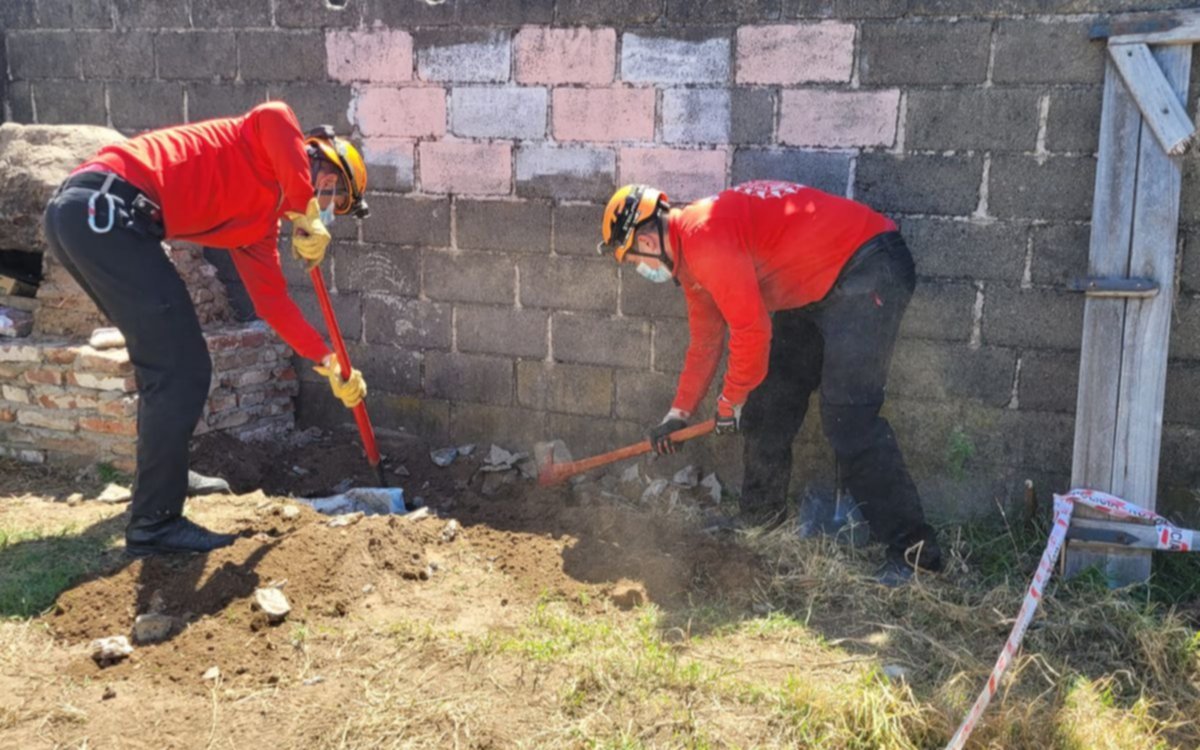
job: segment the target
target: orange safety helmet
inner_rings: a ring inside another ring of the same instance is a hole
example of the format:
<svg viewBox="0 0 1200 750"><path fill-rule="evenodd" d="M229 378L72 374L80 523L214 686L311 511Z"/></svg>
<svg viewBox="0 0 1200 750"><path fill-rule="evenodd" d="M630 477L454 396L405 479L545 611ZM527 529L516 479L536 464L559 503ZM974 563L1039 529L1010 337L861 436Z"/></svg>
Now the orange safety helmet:
<svg viewBox="0 0 1200 750"><path fill-rule="evenodd" d="M597 245L598 254L612 252L618 262L622 262L632 246L637 228L657 216L660 209L667 211L670 207L668 197L657 189L645 185L631 184L622 187L613 194L606 206L601 229L603 241Z"/></svg>
<svg viewBox="0 0 1200 750"><path fill-rule="evenodd" d="M359 151L348 140L337 137L332 126L322 125L310 131L305 140L305 146L311 162L314 182L319 160L323 160L336 168L340 174L341 181L346 189L343 195L337 195L334 205L334 213L340 215L352 214L358 218L365 218L369 213L369 209L363 197L367 186L367 171L365 163Z"/></svg>

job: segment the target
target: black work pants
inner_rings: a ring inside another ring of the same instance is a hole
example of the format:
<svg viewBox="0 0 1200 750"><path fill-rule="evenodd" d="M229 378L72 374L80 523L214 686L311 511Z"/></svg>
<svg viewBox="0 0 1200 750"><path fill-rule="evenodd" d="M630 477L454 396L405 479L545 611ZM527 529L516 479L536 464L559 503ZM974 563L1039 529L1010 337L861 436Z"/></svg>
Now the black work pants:
<svg viewBox="0 0 1200 750"><path fill-rule="evenodd" d="M850 258L831 291L819 303L774 313L768 376L749 396L743 415L745 473L742 490L742 509L751 514L785 509L792 465L792 444L803 423L812 391L819 389L823 432L837 457L844 484L860 504L874 536L896 554L919 542L926 542L921 564L933 563L937 552L933 529L926 523L920 499L889 423L880 415L889 367L900 322L916 286L913 258L898 232L889 232L869 240Z"/></svg>
<svg viewBox="0 0 1200 750"><path fill-rule="evenodd" d="M101 234L88 227L88 201L96 190L72 186L69 180L49 203L44 218L47 241L52 252L100 309L124 335L139 391L137 461L131 512L134 520L145 519L161 520L181 515L187 490L188 442L200 418L209 392L212 364L189 293L156 237L118 225Z"/></svg>

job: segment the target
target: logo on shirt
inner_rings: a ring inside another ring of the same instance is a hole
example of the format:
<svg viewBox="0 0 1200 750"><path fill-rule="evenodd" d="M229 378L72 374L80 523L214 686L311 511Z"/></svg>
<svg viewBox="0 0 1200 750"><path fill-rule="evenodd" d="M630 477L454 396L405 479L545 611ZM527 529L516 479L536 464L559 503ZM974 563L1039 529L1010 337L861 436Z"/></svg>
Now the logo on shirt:
<svg viewBox="0 0 1200 750"><path fill-rule="evenodd" d="M773 198L778 198L799 192L804 186L799 184L781 181L763 180L757 180L739 184L731 189L737 192L762 199Z"/></svg>

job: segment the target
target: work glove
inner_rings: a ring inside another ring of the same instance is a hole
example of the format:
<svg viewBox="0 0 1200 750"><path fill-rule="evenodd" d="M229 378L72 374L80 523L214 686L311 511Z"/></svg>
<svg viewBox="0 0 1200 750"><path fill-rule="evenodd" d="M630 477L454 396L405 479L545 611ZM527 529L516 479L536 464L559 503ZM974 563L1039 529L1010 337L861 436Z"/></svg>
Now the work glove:
<svg viewBox="0 0 1200 750"><path fill-rule="evenodd" d="M687 426L686 414L680 410L672 408L663 419L661 423L648 432L648 437L656 454L661 455L675 453L678 445L669 438L671 434Z"/></svg>
<svg viewBox="0 0 1200 750"><path fill-rule="evenodd" d="M328 378L334 395L343 403L346 408L352 409L360 404L367 393L366 383L360 370L352 368L348 379L343 380L341 367L335 353L330 353L320 365L314 367L314 371Z"/></svg>
<svg viewBox="0 0 1200 750"><path fill-rule="evenodd" d="M309 271L322 262L331 238L330 233L320 218L320 209L318 201L314 196L309 202L305 213L288 211L284 214L293 224L291 240L293 255L304 262Z"/></svg>
<svg viewBox="0 0 1200 750"><path fill-rule="evenodd" d="M740 431L740 422L742 410L742 404L733 404L722 396L717 400L717 412L714 431L717 435L735 434Z"/></svg>

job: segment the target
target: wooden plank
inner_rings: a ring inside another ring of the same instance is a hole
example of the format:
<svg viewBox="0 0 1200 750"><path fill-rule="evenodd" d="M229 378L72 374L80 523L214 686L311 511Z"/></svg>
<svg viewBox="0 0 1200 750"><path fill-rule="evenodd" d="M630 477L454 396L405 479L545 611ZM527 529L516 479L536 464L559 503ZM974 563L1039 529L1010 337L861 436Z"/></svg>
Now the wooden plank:
<svg viewBox="0 0 1200 750"><path fill-rule="evenodd" d="M1200 11L1191 9L1148 15L1139 15L1117 19L1105 19L1093 25L1089 35L1091 39L1108 39L1110 44L1138 43L1149 44L1190 44L1200 41Z"/></svg>
<svg viewBox="0 0 1200 750"><path fill-rule="evenodd" d="M1109 47L1109 56L1121 74L1146 123L1156 136L1168 155L1181 155L1186 151L1195 134L1195 126L1185 109L1186 88L1182 95L1174 89L1146 44L1129 44ZM1190 55L1191 47L1182 47L1183 51Z"/></svg>

